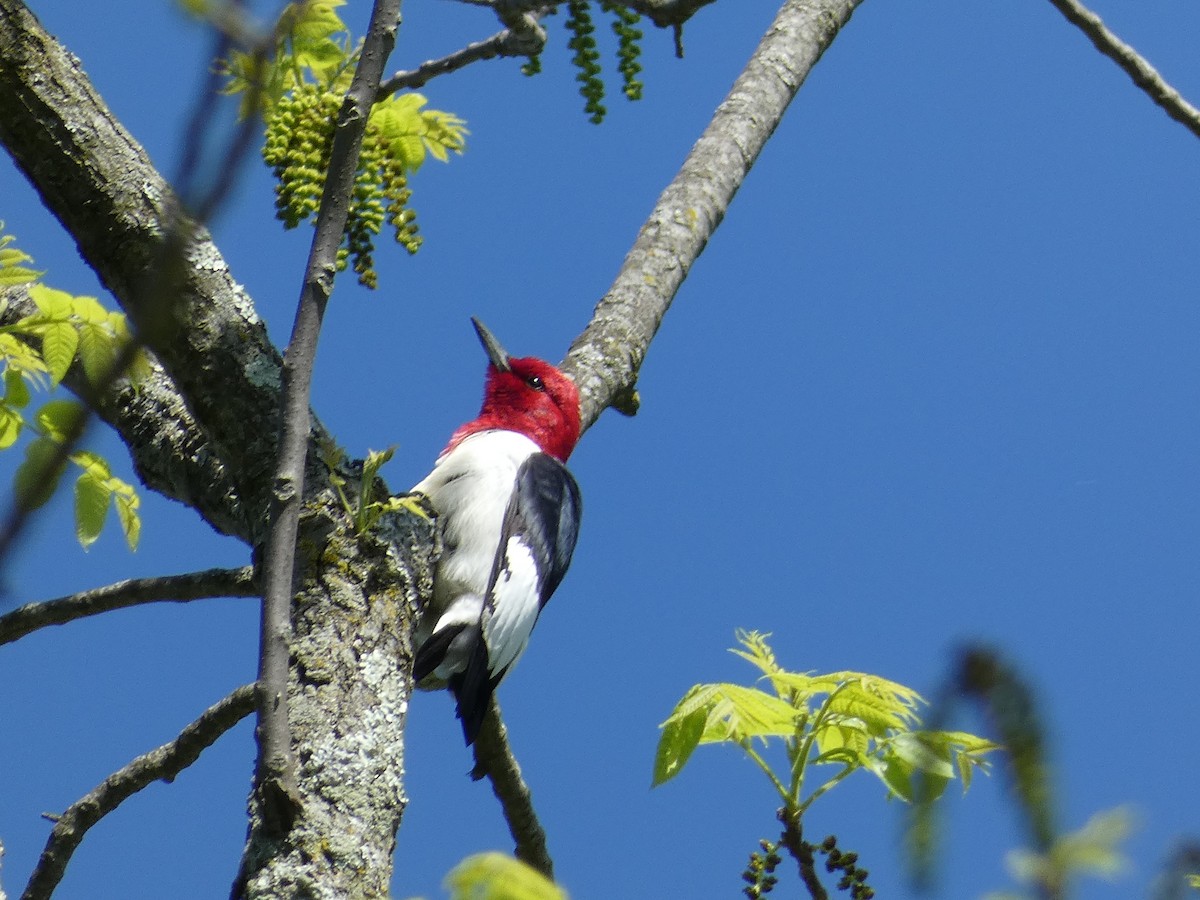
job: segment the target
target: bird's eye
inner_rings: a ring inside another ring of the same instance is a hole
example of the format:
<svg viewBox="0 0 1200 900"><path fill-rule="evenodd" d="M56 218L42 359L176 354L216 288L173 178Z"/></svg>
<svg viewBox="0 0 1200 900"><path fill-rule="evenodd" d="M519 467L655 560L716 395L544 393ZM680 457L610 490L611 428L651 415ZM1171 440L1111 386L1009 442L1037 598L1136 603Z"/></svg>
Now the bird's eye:
<svg viewBox="0 0 1200 900"><path fill-rule="evenodd" d="M537 391L545 391L545 386L541 378L536 375L531 375L526 379L526 383L533 389Z"/></svg>

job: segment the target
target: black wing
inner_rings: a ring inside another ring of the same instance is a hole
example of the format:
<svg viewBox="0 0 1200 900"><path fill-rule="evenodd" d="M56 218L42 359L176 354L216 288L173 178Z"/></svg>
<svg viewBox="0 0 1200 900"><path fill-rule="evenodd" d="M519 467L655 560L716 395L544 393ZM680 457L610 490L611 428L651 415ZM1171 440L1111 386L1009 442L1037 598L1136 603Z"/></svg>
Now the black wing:
<svg viewBox="0 0 1200 900"><path fill-rule="evenodd" d="M520 467L506 512L482 615L481 630L482 638L460 678L451 679L467 744L473 743L494 689L523 652L540 611L562 581L569 566L577 540L582 509L581 496L577 483L564 464L545 453L534 453ZM537 574L518 570L532 561ZM523 553L510 555L514 540Z"/></svg>

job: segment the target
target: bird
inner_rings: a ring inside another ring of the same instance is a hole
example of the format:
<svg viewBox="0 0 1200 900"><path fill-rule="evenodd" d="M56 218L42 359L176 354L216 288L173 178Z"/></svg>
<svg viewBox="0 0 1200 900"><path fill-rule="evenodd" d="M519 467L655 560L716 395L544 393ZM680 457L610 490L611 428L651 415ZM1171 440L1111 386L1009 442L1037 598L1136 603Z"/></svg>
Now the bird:
<svg viewBox="0 0 1200 900"><path fill-rule="evenodd" d="M540 613L562 581L574 554L583 505L578 484L565 465L582 432L579 391L570 378L550 363L532 357L512 358L482 322L472 317L473 326L488 357L483 402L479 414L454 432L429 475L413 487L411 493L425 496L437 514L444 547L435 571L432 598L417 627L414 681L449 684L468 747L476 740L495 688L522 656Z"/></svg>

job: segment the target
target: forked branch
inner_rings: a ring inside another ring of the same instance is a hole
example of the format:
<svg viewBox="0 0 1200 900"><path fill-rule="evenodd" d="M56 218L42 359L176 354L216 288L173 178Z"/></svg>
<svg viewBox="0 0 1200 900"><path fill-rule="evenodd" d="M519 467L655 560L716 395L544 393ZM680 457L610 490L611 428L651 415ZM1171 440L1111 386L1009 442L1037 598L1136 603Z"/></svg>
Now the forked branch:
<svg viewBox="0 0 1200 900"><path fill-rule="evenodd" d="M459 50L440 58L424 62L414 70L397 72L380 86L376 100L382 100L400 90L418 89L435 77L453 72L475 62L502 57L532 56L542 51L548 36L532 14L524 14L518 19L516 24L484 40L474 42Z"/></svg>

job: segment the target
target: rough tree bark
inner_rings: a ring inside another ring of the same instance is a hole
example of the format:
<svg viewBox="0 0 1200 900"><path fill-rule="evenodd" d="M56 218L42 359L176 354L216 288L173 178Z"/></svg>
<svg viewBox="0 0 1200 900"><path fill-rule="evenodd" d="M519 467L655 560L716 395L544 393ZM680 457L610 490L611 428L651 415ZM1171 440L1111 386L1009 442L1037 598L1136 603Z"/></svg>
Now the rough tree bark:
<svg viewBox="0 0 1200 900"><path fill-rule="evenodd" d="M99 409L127 445L147 486L192 506L214 527L257 548L263 539L277 439L281 360L248 298L203 229L189 229L179 260L164 259L174 203L169 186L107 109L76 60L44 32L20 0L0 0L0 139L124 310L138 324L155 361L151 378L135 386L118 380ZM324 431L313 419L299 538L288 700L302 807L291 829L281 836L264 827L260 809L252 805L250 833L239 878L247 896L386 897L396 833L404 806L404 731L411 684L411 631L420 598L429 590L436 538L432 525L416 516L397 516L369 535L356 534L332 487L330 464L353 485L353 466L323 459ZM804 78L859 0L787 0L759 49L674 183L664 194L591 324L574 344L565 365L582 390L585 428L610 404L629 410L638 368L672 298ZM710 0L675 3L646 0L633 6L695 9ZM162 308L173 311L164 327Z"/></svg>

